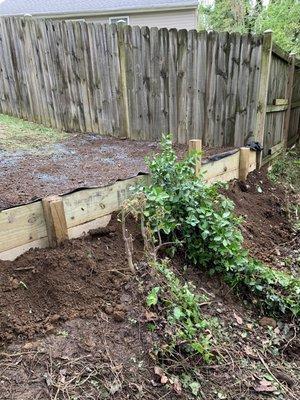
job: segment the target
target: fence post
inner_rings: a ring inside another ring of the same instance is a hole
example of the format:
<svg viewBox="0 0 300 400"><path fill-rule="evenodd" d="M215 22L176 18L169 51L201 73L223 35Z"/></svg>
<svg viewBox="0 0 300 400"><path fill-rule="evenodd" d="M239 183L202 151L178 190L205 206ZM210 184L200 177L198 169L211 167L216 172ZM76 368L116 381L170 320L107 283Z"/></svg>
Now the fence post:
<svg viewBox="0 0 300 400"><path fill-rule="evenodd" d="M122 95L124 111L125 126L126 134L126 138L130 138L131 129L130 125L129 104L127 85L127 75L128 77L126 60L125 37L125 28L127 27L121 24L118 24L117 29L118 44L119 48L120 70L121 83L122 91Z"/></svg>
<svg viewBox="0 0 300 400"><path fill-rule="evenodd" d="M64 210L63 201L60 196L48 196L42 200L44 215L47 231L48 238L50 247L55 247L64 241L68 239L68 233L65 214Z"/></svg>
<svg viewBox="0 0 300 400"><path fill-rule="evenodd" d="M285 97L288 101L288 108L286 111L284 120L283 133L283 140L284 148L288 147L287 146L288 140L289 126L291 110L292 97L293 89L294 74L295 68L295 55L296 54L292 53L289 58L288 77L286 89Z"/></svg>
<svg viewBox="0 0 300 400"><path fill-rule="evenodd" d="M250 162L250 151L251 151L249 147L241 147L240 150L239 169L239 180L244 181L245 181L247 177L249 172Z"/></svg>
<svg viewBox="0 0 300 400"><path fill-rule="evenodd" d="M269 79L271 62L272 54L272 30L268 30L263 33L262 52L261 58L260 77L258 98L257 117L255 130L254 135L256 141L263 145L264 139L264 131L266 115L267 105L267 100ZM259 152L257 159L257 168L260 168L262 163L262 152Z"/></svg>
<svg viewBox="0 0 300 400"><path fill-rule="evenodd" d="M200 152L201 152L202 148L202 140L200 139L191 139L193 140L189 140L189 153L191 153L195 151ZM195 166L195 175L198 176L199 176L200 171L201 167L201 156L199 156Z"/></svg>

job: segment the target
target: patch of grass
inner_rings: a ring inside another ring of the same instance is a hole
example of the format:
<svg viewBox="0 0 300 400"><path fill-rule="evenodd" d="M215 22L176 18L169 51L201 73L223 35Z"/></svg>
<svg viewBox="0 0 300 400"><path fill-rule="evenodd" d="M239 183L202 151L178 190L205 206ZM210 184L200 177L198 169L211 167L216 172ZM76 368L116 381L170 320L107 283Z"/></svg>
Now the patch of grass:
<svg viewBox="0 0 300 400"><path fill-rule="evenodd" d="M27 121L14 117L2 114L0 114L0 150L22 150L38 148L50 144L52 144L67 138L68 136L67 132L62 132L55 129L49 128L42 125Z"/></svg>

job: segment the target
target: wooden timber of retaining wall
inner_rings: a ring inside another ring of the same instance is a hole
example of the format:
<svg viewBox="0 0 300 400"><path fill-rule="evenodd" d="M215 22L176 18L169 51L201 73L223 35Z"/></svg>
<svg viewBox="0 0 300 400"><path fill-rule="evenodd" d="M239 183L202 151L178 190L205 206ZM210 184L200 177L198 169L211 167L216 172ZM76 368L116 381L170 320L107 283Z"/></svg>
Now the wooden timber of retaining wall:
<svg viewBox="0 0 300 400"><path fill-rule="evenodd" d="M145 176L137 176L105 187L85 189L61 196L48 197L40 201L0 211L0 260L12 260L32 248L40 248L58 245L64 240L80 237L93 229L105 226L109 223L112 212L119 210L124 200L128 197L130 188L145 178ZM218 181L229 181L235 179L245 179L248 173L254 170L256 166L256 153L242 148L234 153L217 160L209 162L201 166L206 181L211 183Z"/></svg>

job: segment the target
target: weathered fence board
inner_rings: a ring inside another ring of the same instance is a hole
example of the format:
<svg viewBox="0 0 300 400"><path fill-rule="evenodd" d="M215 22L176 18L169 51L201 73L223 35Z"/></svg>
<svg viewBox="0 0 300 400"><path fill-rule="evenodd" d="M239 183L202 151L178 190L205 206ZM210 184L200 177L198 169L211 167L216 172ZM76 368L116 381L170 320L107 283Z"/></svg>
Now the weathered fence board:
<svg viewBox="0 0 300 400"><path fill-rule="evenodd" d="M299 138L300 116L300 105L296 104L300 97L300 77L298 68L295 65L294 57L290 57L283 52L275 45L274 51L271 58L270 75L268 85L267 100L268 104L264 130L264 156L268 155L271 148L284 141L290 142L295 141Z"/></svg>
<svg viewBox="0 0 300 400"><path fill-rule="evenodd" d="M0 79L0 111L68 131L94 132L135 139L159 139L164 132L172 132L176 141L184 143L191 138L203 138L204 144L212 146L242 144L251 133L255 123L259 70L255 67L259 62L261 38L248 35L192 31L109 25L79 21L46 21L29 18L0 18L0 65L2 72Z"/></svg>
<svg viewBox="0 0 300 400"><path fill-rule="evenodd" d="M248 34L187 31L183 30L109 25L80 21L54 21L29 18L1 17L0 22L0 111L67 131L92 132L134 139L157 140L163 133L172 132L176 142L185 143L192 138L202 139L204 146L241 146L253 136L272 146L283 139L283 133L289 128L288 139L297 137L299 128L299 107L290 107L290 100L286 109L272 109L274 116L267 113L274 99L285 99L287 95L287 82L290 69L289 57L274 44L269 71L266 55L272 47L271 33L265 34L270 42L263 53L262 36ZM296 102L300 100L298 65L297 60L292 101Z"/></svg>
<svg viewBox="0 0 300 400"><path fill-rule="evenodd" d="M294 74L293 85L292 98L292 102L289 122L288 137L288 143L294 143L300 136L300 67L296 67Z"/></svg>

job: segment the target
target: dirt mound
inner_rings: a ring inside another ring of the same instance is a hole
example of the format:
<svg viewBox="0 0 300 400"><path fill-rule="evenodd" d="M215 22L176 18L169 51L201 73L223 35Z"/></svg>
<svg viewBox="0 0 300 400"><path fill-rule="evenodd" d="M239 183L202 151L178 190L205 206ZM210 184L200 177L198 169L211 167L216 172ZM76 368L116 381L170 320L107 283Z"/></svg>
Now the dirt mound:
<svg viewBox="0 0 300 400"><path fill-rule="evenodd" d="M0 262L0 339L4 341L16 337L33 337L34 334L48 332L53 329L53 323L79 317L92 317L101 310L109 314L113 314L116 319L123 319L126 312L126 305L121 301L122 289L130 279L127 270L128 266L124 253L123 239L115 216L109 228L105 230L105 234L66 242L62 247L55 249L46 249L35 251L30 251L13 262ZM137 258L142 247L137 239L135 246Z"/></svg>
<svg viewBox="0 0 300 400"><path fill-rule="evenodd" d="M244 242L245 246L250 252L251 256L278 268L285 268L292 269L294 265L285 265L286 258L295 250L299 249L300 242L300 238L294 231L288 217L286 207L286 194L283 188L278 185L274 185L268 178L266 168L262 170L252 172L249 176L246 183L238 181L230 183L229 189L224 192L235 204L235 212L244 218L243 229Z"/></svg>
<svg viewBox="0 0 300 400"><path fill-rule="evenodd" d="M108 398L116 400L195 399L188 387L183 387L179 396L172 385L163 383L153 369L158 365L157 351L164 342L165 317L158 312L155 331L151 325L153 315L145 305L145 299L151 288L162 284L142 259L143 244L138 226L131 220L127 226L134 237L135 258L138 267L136 275L129 274L120 226L115 215L109 226L90 237L70 241L58 248L30 251L12 262L0 262L0 400L102 399ZM185 356L177 361L169 360L164 367L168 376L178 376L189 385L189 368L194 365L200 387L199 396L207 400L215 400L216 398L258 400L267 394L258 392L267 375L279 391L278 399L296 399L295 393L299 393L300 383L298 378L300 349L297 325L292 323L272 320L275 330L261 324L262 315L258 305L248 306L218 277L212 277L196 268L185 268L179 254L173 261L181 280L194 282L196 293L208 296L201 306L203 317L214 319L217 327L212 329L212 353L217 357L208 365ZM227 193L236 203L237 213L246 216L244 235L251 254L277 265L276 259L269 256L275 246L295 238L284 210L284 194L282 190L271 185L264 173L250 175L247 186L235 181ZM270 373L282 383L276 382Z"/></svg>

